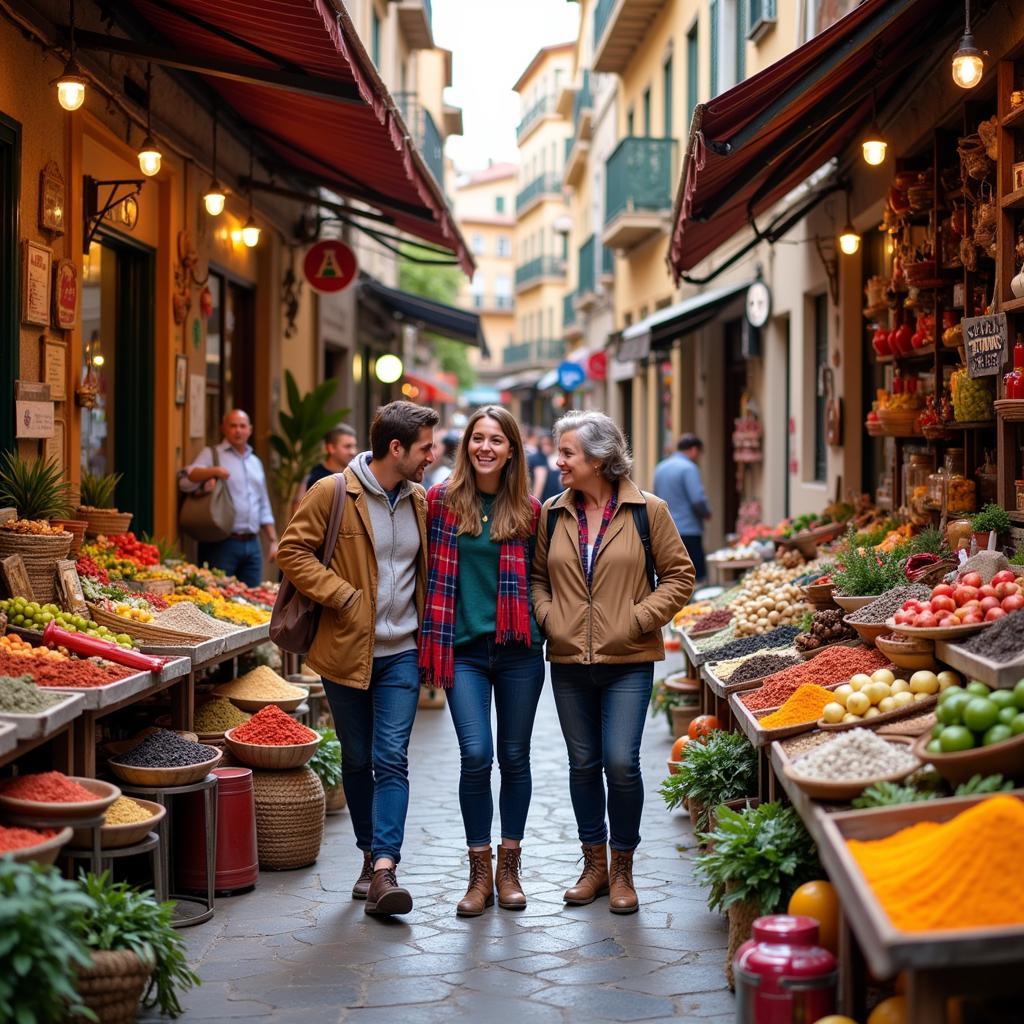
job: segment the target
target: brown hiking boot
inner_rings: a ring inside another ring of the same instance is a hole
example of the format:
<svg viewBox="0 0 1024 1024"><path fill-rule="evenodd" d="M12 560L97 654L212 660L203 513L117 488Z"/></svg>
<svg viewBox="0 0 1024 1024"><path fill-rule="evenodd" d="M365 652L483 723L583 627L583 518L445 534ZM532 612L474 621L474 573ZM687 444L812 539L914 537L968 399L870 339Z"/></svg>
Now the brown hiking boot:
<svg viewBox="0 0 1024 1024"><path fill-rule="evenodd" d="M609 880L607 860L607 849L605 844L592 845L582 844L584 866L583 871L576 885L568 889L563 896L565 902L572 905L586 905L591 903L598 897L609 893Z"/></svg>
<svg viewBox="0 0 1024 1024"><path fill-rule="evenodd" d="M457 916L473 917L481 915L485 908L492 906L494 902L494 890L491 871L492 867L492 851L490 847L485 850L469 850L469 881L466 894L457 906Z"/></svg>
<svg viewBox="0 0 1024 1024"><path fill-rule="evenodd" d="M495 877L499 907L511 910L524 910L528 902L520 884L521 849L499 846Z"/></svg>
<svg viewBox="0 0 1024 1024"><path fill-rule="evenodd" d="M353 899L360 900L366 900L373 874L371 853L363 851L363 863L360 875L354 885L351 894Z"/></svg>
<svg viewBox="0 0 1024 1024"><path fill-rule="evenodd" d="M611 859L609 910L616 914L631 914L638 910L639 904L633 881L633 851L622 851L612 850Z"/></svg>
<svg viewBox="0 0 1024 1024"><path fill-rule="evenodd" d="M398 886L395 868L389 867L374 870L366 899L365 913L372 915L398 915L410 912L413 906L411 894L405 889Z"/></svg>

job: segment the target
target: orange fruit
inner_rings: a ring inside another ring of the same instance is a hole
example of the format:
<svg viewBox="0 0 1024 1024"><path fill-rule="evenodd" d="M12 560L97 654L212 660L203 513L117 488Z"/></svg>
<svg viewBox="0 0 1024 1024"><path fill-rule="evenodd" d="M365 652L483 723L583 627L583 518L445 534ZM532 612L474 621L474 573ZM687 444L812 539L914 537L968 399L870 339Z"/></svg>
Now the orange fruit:
<svg viewBox="0 0 1024 1024"><path fill-rule="evenodd" d="M907 1014L906 998L902 996L893 996L880 1003L874 1008L869 1016L867 1024L906 1024Z"/></svg>
<svg viewBox="0 0 1024 1024"><path fill-rule="evenodd" d="M829 881L819 880L806 883L795 890L788 904L788 913L792 915L804 915L819 921L819 944L834 954L838 955L838 941L840 905L834 888Z"/></svg>
<svg viewBox="0 0 1024 1024"><path fill-rule="evenodd" d="M676 739L672 747L670 758L671 762L681 762L685 756L685 748L690 741L687 736L681 736Z"/></svg>
<svg viewBox="0 0 1024 1024"><path fill-rule="evenodd" d="M712 715L702 715L695 718L690 724L688 730L688 737L692 740L697 740L702 739L712 732L720 729L720 724L718 719Z"/></svg>

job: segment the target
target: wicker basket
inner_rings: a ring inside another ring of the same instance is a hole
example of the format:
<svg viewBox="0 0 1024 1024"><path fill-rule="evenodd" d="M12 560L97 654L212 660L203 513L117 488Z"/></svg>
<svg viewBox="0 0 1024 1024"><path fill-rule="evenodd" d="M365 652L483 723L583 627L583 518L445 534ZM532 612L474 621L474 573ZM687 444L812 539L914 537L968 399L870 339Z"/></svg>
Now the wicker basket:
<svg viewBox="0 0 1024 1024"><path fill-rule="evenodd" d="M893 436L913 436L919 433L918 423L920 415L920 410L902 410L896 411L883 409L879 411L879 417L886 434Z"/></svg>
<svg viewBox="0 0 1024 1024"><path fill-rule="evenodd" d="M88 525L87 521L75 519L52 519L50 522L52 526L59 526L73 535L73 539L70 549L71 556L77 556L85 536L85 531Z"/></svg>
<svg viewBox="0 0 1024 1024"><path fill-rule="evenodd" d="M77 976L76 987L84 1002L95 1014L100 1024L129 1024L136 1019L140 1002L152 971L152 965L143 961L134 953L128 950L92 951L92 967L80 969ZM77 1024L87 1018L76 1016L72 1019Z"/></svg>
<svg viewBox="0 0 1024 1024"><path fill-rule="evenodd" d="M91 537L101 535L107 536L125 533L129 528L132 518L132 513L123 513L113 509L103 509L86 506L80 506L78 512L81 518L87 521L86 536Z"/></svg>
<svg viewBox="0 0 1024 1024"><path fill-rule="evenodd" d="M285 771L253 770L259 866L271 870L288 870L309 866L317 860L323 836L325 809L325 798L321 781L310 768Z"/></svg>
<svg viewBox="0 0 1024 1024"><path fill-rule="evenodd" d="M339 813L345 809L347 803L343 785L340 783L325 790L326 808L326 813L330 815Z"/></svg>
<svg viewBox="0 0 1024 1024"><path fill-rule="evenodd" d="M0 529L0 559L16 554L22 556L35 600L41 603L51 603L56 595L55 573L57 561L66 558L73 540L72 534L41 535L23 534Z"/></svg>
<svg viewBox="0 0 1024 1024"><path fill-rule="evenodd" d="M89 612L92 619L100 625L104 625L118 633L123 633L154 646L172 646L197 645L208 639L207 637L172 630L149 623L139 622L106 610L94 604L88 604Z"/></svg>

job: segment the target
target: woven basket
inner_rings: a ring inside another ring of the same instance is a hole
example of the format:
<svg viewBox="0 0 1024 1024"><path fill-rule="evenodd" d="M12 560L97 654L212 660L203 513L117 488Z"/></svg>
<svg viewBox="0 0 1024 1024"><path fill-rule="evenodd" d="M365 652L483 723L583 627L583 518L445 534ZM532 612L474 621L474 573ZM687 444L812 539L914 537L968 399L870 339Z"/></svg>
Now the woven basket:
<svg viewBox="0 0 1024 1024"><path fill-rule="evenodd" d="M325 798L321 781L310 768L285 771L253 770L259 865L262 869L287 870L309 866L316 861L323 838L325 811Z"/></svg>
<svg viewBox="0 0 1024 1024"><path fill-rule="evenodd" d="M76 987L84 1002L95 1013L100 1024L129 1024L136 1019L140 1002L152 971L152 965L144 962L134 953L128 950L92 951L92 967L79 970L77 977ZM87 1018L77 1016L72 1020L78 1024Z"/></svg>
<svg viewBox="0 0 1024 1024"><path fill-rule="evenodd" d="M209 638L198 635L172 630L149 623L144 623L121 616L90 603L88 607L91 618L100 625L104 625L118 633L123 633L154 646L173 646L198 645Z"/></svg>
<svg viewBox="0 0 1024 1024"><path fill-rule="evenodd" d="M102 509L85 506L80 506L78 512L82 519L87 520L86 536L92 537L100 535L109 536L123 533L128 530L132 519L132 513L124 513L111 509Z"/></svg>
<svg viewBox="0 0 1024 1024"><path fill-rule="evenodd" d="M21 534L0 529L0 559L16 554L22 556L35 600L41 603L51 603L56 595L55 573L57 561L66 558L74 537L69 533L50 535Z"/></svg>
<svg viewBox="0 0 1024 1024"><path fill-rule="evenodd" d="M329 815L339 813L345 809L347 803L343 785L340 783L325 790L326 806L326 813Z"/></svg>
<svg viewBox="0 0 1024 1024"><path fill-rule="evenodd" d="M77 556L84 539L85 531L88 525L87 521L75 519L50 519L51 526L59 526L73 535L73 539L70 549L70 555Z"/></svg>

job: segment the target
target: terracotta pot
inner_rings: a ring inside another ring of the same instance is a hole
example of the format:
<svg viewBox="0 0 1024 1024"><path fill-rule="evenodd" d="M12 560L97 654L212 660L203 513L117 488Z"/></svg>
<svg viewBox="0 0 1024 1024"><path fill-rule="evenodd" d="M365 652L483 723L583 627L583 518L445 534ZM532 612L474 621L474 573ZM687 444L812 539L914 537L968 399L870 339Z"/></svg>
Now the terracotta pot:
<svg viewBox="0 0 1024 1024"><path fill-rule="evenodd" d="M686 735L690 724L700 713L699 705L691 706L672 706L670 710L673 738L677 738Z"/></svg>
<svg viewBox="0 0 1024 1024"><path fill-rule="evenodd" d="M974 531L973 536L979 551L986 550L988 546L989 538L989 531ZM998 548L998 533L997 535L997 550Z"/></svg>

